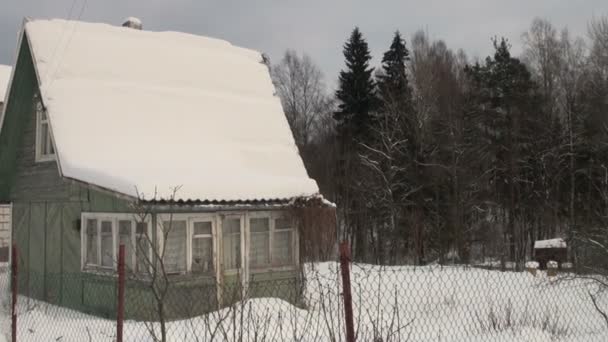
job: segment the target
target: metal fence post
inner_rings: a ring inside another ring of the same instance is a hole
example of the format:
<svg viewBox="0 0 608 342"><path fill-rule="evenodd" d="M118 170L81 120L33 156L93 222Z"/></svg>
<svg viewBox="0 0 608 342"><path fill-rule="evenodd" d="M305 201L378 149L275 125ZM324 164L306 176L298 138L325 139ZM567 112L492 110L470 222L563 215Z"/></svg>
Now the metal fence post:
<svg viewBox="0 0 608 342"><path fill-rule="evenodd" d="M11 342L17 342L17 317L16 308L18 292L18 248L16 244L13 244L11 251L11 296L12 294L11 303Z"/></svg>
<svg viewBox="0 0 608 342"><path fill-rule="evenodd" d="M123 333L124 311L124 302L125 280L125 248L124 244L119 245L118 266L118 287L117 310L117 335L116 342L123 342Z"/></svg>
<svg viewBox="0 0 608 342"><path fill-rule="evenodd" d="M354 342L355 340L354 330L353 311L351 287L350 272L350 264L351 260L349 243L345 241L340 244L340 264L342 279L345 316L346 338L346 342Z"/></svg>

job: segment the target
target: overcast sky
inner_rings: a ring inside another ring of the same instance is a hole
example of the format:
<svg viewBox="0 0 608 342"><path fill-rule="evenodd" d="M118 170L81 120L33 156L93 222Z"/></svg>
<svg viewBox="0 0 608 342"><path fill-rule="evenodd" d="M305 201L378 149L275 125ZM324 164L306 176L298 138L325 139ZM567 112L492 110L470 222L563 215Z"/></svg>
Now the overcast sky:
<svg viewBox="0 0 608 342"><path fill-rule="evenodd" d="M376 63L384 50L388 47L394 31L401 30L409 44L409 38L416 30L423 29L433 38L445 40L449 47L454 49L463 48L469 56L484 57L491 52L491 36L504 36L510 39L515 53L521 51L521 34L536 16L548 19L557 27L567 26L575 35L585 35L587 22L594 16L608 15L608 0L428 0L424 1L388 0L302 0L298 1L280 0L219 0L215 1L197 0L0 0L0 64L13 64L17 36L23 17L44 18L56 17L67 18L73 3L72 19L78 18L85 3L80 20L120 24L126 16L141 17L145 29L181 31L225 39L236 45L252 48L267 53L273 62L277 62L286 48L291 48L308 53L320 66L330 84L334 84L337 74L343 65L342 46L354 26L359 26L368 41Z"/></svg>

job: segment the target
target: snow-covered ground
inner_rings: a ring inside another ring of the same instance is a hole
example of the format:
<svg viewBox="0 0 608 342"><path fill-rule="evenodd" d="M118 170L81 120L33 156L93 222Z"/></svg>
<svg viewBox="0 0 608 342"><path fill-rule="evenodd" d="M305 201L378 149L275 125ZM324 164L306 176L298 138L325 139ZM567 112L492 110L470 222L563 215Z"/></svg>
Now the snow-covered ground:
<svg viewBox="0 0 608 342"><path fill-rule="evenodd" d="M534 276L527 272L502 272L463 267L381 267L365 265L353 265L352 273L355 326L360 341L608 341L608 329L589 298L588 290L594 290L594 286L582 280L560 281L547 278L543 271ZM252 299L228 308L200 317L167 323L168 341L344 341L343 311L337 263L321 263L307 266L308 278L305 309L274 298ZM19 341L113 341L115 334L115 322L90 316L70 310L33 301L19 297ZM154 341L145 323L129 321L125 323L125 341ZM9 328L7 310L7 292L3 290L2 307L5 311L0 327L4 329ZM608 296L604 294L598 303L608 309Z"/></svg>

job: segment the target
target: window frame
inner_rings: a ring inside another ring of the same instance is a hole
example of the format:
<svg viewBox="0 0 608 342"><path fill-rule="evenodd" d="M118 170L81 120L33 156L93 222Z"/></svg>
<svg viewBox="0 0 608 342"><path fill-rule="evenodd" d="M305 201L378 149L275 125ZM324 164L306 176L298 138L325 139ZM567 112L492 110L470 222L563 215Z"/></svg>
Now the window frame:
<svg viewBox="0 0 608 342"><path fill-rule="evenodd" d="M218 244L221 250L218 254L218 266L219 271L218 273L226 276L241 275L245 279L247 278L245 274L250 265L247 264L249 253L248 235L248 222L247 214L243 212L219 212L216 214L219 227L217 237ZM224 267L223 248L223 220L232 218L239 218L240 222L239 241L240 239L240 264L238 268L227 269Z"/></svg>
<svg viewBox="0 0 608 342"><path fill-rule="evenodd" d="M215 233L216 226L215 222L215 218L210 215L206 215L209 217L202 217L198 216L191 218L189 224L190 230L188 233L188 244L191 246L188 248L187 259L187 272L196 275L211 275L215 276L217 271L217 262L216 257L217 251ZM192 266L194 262L193 251L194 250L193 245L194 239L211 239L212 252L211 256L213 268L212 272L206 272L194 273L192 270ZM194 227L196 223L205 223L207 222L211 223L211 230L210 234L195 234Z"/></svg>
<svg viewBox="0 0 608 342"><path fill-rule="evenodd" d="M272 213L267 211L259 211L257 212L250 212L247 216L247 228L246 228L249 237L247 247L248 245L248 254L247 252L248 266L251 273L259 273L266 272L271 269L273 264L272 261L273 232L273 222ZM259 219L267 218L269 222L268 233L269 237L268 250L269 261L267 265L254 267L252 265L252 243L251 219Z"/></svg>
<svg viewBox="0 0 608 342"><path fill-rule="evenodd" d="M287 213L283 211L252 211L247 216L247 231L249 236L251 236L250 223L250 218L269 218L270 222L269 233L269 254L270 258L269 265L265 267L251 267L251 257L250 253L251 249L251 238L248 242L248 253L247 258L249 262L248 266L251 274L255 274L269 272L291 271L297 268L299 264L299 235L296 228L295 220ZM276 224L276 219L289 218L292 224L290 229L282 229L277 231L291 231L292 262L289 264L278 265L274 260L275 256L273 252L275 242Z"/></svg>
<svg viewBox="0 0 608 342"><path fill-rule="evenodd" d="M48 113L44 107L41 100L39 95L34 96L34 102L36 118L36 128L35 151L35 162L45 162L54 161L56 158L56 150L54 144L54 140L52 136L51 128ZM51 149L52 149L53 153L45 153L42 149L42 142L43 138L46 140L46 146ZM47 125L47 136L43 137L43 125ZM47 115L46 116L46 120L42 118L43 114Z"/></svg>
<svg viewBox="0 0 608 342"><path fill-rule="evenodd" d="M162 254L165 246L163 230L163 222L168 220L179 221L186 221L186 270L168 274L169 276L186 275L205 277L216 277L220 280L222 276L240 275L248 279L250 274L254 274L277 271L292 271L299 266L299 233L294 219L286 211L272 210L262 210L258 211L238 211L203 213L178 213L174 214L164 213L155 215L156 222L153 224L152 216L146 217L147 233L150 238L150 243L148 247L148 255L153 255L155 249ZM120 233L119 221L131 221L131 240L136 243L137 239L137 224L140 220L135 213L108 213L82 212L81 217L81 270L91 272L115 272L117 268L118 249ZM112 267L104 267L100 265L87 263L87 222L90 218L97 220L97 239L98 253L97 262L101 263L101 221L112 221L113 258L114 262ZM213 272L192 273L193 254L194 224L198 222L210 222L212 230L211 238L212 244ZM269 250L270 262L268 266L251 267L251 238L250 221L254 218L268 218L270 222L269 233ZM223 262L223 220L229 218L240 218L240 267L235 269L225 269ZM274 261L275 257L273 252L275 241L276 228L276 219L287 218L292 221L291 236L292 260L290 264L279 265ZM128 264L129 268L137 265L137 248L132 254ZM139 272L136 274L145 274L145 272Z"/></svg>
<svg viewBox="0 0 608 342"><path fill-rule="evenodd" d="M81 270L87 272L100 273L115 273L117 270L119 238L119 221L131 221L131 239L135 243L137 235L137 223L141 221L136 214L130 213L104 213L82 212L81 217ZM101 221L108 221L112 222L112 258L113 262L111 267L102 266L101 235ZM88 252L87 248L88 230L87 220L97 220L97 264L87 263L87 257ZM137 244L131 256L131 260L125 263L129 271L137 262ZM148 216L144 222L147 224L147 234L153 242L152 234L151 219ZM152 246L148 246L148 253L152 253Z"/></svg>
<svg viewBox="0 0 608 342"><path fill-rule="evenodd" d="M299 235L297 231L295 219L287 214L281 212L277 212L272 214L272 221L271 228L272 226L271 247L271 267L275 270L290 270L296 267L299 263ZM276 264L273 251L274 247L274 237L277 232L284 232L289 230L291 233L291 253L292 259L289 264ZM290 228L288 229L276 229L276 219L288 219L291 223Z"/></svg>
<svg viewBox="0 0 608 342"><path fill-rule="evenodd" d="M163 221L186 221L186 271L166 273L169 276L175 276L189 274L204 277L217 277L219 272L218 261L217 215L210 213L184 214L183 213L171 214L157 214L157 228L158 239L157 239L159 251L162 256L165 246L163 227ZM212 260L214 267L213 273L192 273L192 242L194 230L194 223L198 222L210 222L212 230L211 238L212 240Z"/></svg>

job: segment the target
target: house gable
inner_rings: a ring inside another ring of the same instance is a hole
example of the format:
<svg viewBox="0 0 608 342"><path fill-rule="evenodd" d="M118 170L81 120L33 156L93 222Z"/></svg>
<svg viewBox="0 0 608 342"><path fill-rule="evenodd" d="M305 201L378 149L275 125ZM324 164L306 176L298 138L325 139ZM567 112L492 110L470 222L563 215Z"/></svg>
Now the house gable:
<svg viewBox="0 0 608 342"><path fill-rule="evenodd" d="M38 82L27 37L24 35L20 43L19 51L13 79L8 90L9 94L0 133L0 200L8 201L25 200L41 200L64 199L69 197L70 184L61 178L56 161L36 162L36 116L33 98L38 91Z"/></svg>

